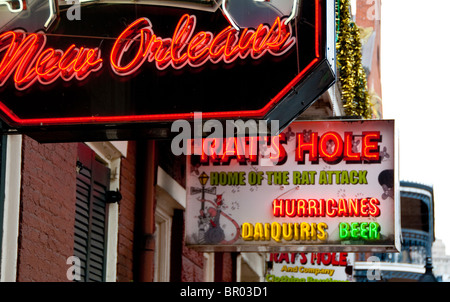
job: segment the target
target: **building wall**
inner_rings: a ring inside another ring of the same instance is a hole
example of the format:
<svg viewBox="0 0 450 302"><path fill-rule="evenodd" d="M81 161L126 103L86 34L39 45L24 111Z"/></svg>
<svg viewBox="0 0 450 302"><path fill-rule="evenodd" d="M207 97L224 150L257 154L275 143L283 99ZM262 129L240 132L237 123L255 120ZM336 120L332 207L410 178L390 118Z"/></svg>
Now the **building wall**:
<svg viewBox="0 0 450 302"><path fill-rule="evenodd" d="M447 255L445 249L445 245L441 239L437 239L434 243L432 248L433 268L433 272L435 276L441 279L441 281L450 282L450 255Z"/></svg>
<svg viewBox="0 0 450 302"><path fill-rule="evenodd" d="M24 135L22 145L21 198L17 260L17 281L54 282L68 281L67 272L71 265L67 263L67 259L74 254L74 237L76 186L77 143L41 144ZM137 272L143 267L136 252L141 246L143 240L135 230L138 225L139 201L139 187L146 185L142 177L138 172L140 163L138 152L139 145L135 142L129 142L127 156L121 159L120 176L120 191L123 197L119 204L116 280L120 282L140 281ZM173 220L177 226L173 234L171 257L171 280L186 282L194 282L205 281L205 261L204 254L184 246L184 222L183 211L179 210ZM236 281L236 253L216 253L211 256L214 260L214 282ZM165 157L159 161L171 168L178 183L184 184L184 161ZM178 261L172 261L172 256L177 254Z"/></svg>
<svg viewBox="0 0 450 302"><path fill-rule="evenodd" d="M21 200L17 273L17 281L68 281L66 273L69 266L66 264L67 258L73 255L74 237L75 204L76 196L76 172L75 165L77 158L77 144L40 144L28 137L23 136Z"/></svg>
<svg viewBox="0 0 450 302"><path fill-rule="evenodd" d="M381 0L365 1L367 0L357 0L357 7L355 19L355 22L360 28L371 29L374 31L375 36L375 45L373 50L372 65L370 74L368 76L368 87L369 91L373 90L380 98L382 97L381 76L380 59L381 37Z"/></svg>
<svg viewBox="0 0 450 302"><path fill-rule="evenodd" d="M182 262L182 267L181 282L198 282L203 281L203 255L183 245Z"/></svg>
<svg viewBox="0 0 450 302"><path fill-rule="evenodd" d="M119 205L119 219L118 242L117 278L117 281L124 282L128 282L134 280L133 272L134 250L134 243L135 239L134 232L135 225L136 187L136 142L129 142L127 153L127 157L122 159L120 175L120 191L122 195L122 199Z"/></svg>
<svg viewBox="0 0 450 302"><path fill-rule="evenodd" d="M366 70L368 91L373 105L373 118L382 118L382 95L381 72L381 68L380 64L381 60L381 0L374 0L370 1L362 0L356 0L356 9L355 22L361 30L361 37L363 44L363 56L367 56L367 60L371 55L371 66ZM369 42L369 37L374 41ZM368 50L364 50L365 46Z"/></svg>
<svg viewBox="0 0 450 302"><path fill-rule="evenodd" d="M175 211L174 214L172 228L171 258L176 261L171 261L171 281L192 282L197 282L204 281L204 260L203 253L198 252L185 246L184 241L184 211ZM186 177L186 156L174 156L171 150L171 140L163 140L157 142L157 151L158 165L165 171L180 185L185 189Z"/></svg>

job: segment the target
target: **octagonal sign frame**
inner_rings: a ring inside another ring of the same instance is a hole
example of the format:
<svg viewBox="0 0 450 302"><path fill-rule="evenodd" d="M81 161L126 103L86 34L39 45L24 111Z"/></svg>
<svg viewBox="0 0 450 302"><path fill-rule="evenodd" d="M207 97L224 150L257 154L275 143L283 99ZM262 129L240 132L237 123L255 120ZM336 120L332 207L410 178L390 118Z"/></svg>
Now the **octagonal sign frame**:
<svg viewBox="0 0 450 302"><path fill-rule="evenodd" d="M114 77L115 82L104 90L114 90L115 86L139 77L155 80L144 72L118 77L112 61L112 50L103 48L96 53L103 43L110 41L119 41L122 36L97 38L86 30L65 32L63 28L69 28L75 23L62 20L66 17L59 15L59 26L43 33L46 42L58 35L62 37L87 35L84 41L93 40L101 45L97 48L92 43L81 46L71 46L58 40L59 46L40 44L40 57L28 60L37 66L50 57L43 54L53 51L58 52L59 48L62 56L66 54L63 50L79 47L85 47L87 55L103 61L101 67L95 66L96 61L86 59L87 65L92 64L92 70L83 78L77 74L65 82L60 79L49 85L42 85L42 81L36 81L28 88L21 90L19 81L15 77L19 72L21 61L11 68L9 75L2 66L3 77L0 81L0 115L5 122L8 129L28 134L43 142L114 139L130 139L154 136L168 136L167 124L178 119L184 119L193 122L195 113L201 111L203 119L256 119L270 121L277 120L282 130L303 112L336 81L335 46L334 2L329 0L306 0L298 2L313 7L314 24L305 19L300 8L300 15L288 25L295 30L300 26L314 28L313 35L308 41L314 44L304 51L310 55L308 61L301 64L299 56L304 41L297 37L291 51L290 57L297 55L297 66L292 66L295 70L283 71L281 76L287 77L294 74L274 95L262 95L268 100L246 108L258 91L266 89L264 84L256 88L244 88L238 91L244 95L232 102L233 96L216 103L206 101L206 94L201 94L198 87L188 86L178 86L189 94L187 99L198 107L191 108L183 104L171 111L169 103L179 98L153 100L156 106L162 106L162 110L155 112L144 112L149 109L140 103L129 105L130 100L133 101L143 95L134 92L128 93L126 102L108 91L114 100L106 102L98 101L109 98L91 88L85 90L86 82L93 87L101 87L104 82L91 83L102 77ZM283 55L267 56L253 60L248 56L235 62L220 62L213 67L203 67L179 80L172 78L167 82L184 82L185 78L201 74L208 68L214 71L218 69L225 70L239 69L247 71L247 79L251 82L252 68L258 68L259 62L273 61L267 73L274 73L274 77L278 77L276 66L282 66ZM180 20L178 24L184 31L182 20L202 20L192 16L197 9L176 8L146 6L141 6L171 16L175 15ZM116 107L132 107L133 114L122 114L115 109L107 112L111 105L121 101L127 104ZM157 23L143 17L133 22L129 19L123 22L127 29L140 20L147 20L150 24L149 30L156 32ZM214 18L222 22L229 22L217 7L207 9L206 14L214 14ZM213 99L219 98L228 89L222 82L208 92L214 92ZM23 33L22 40L30 41L33 34L17 29L13 31L17 36ZM177 67L159 71L158 80L167 73L178 73ZM93 101L84 103L78 92L83 89ZM0 45L0 64L5 57L7 47ZM103 8L92 3L91 10L94 14ZM112 8L119 12L124 5L116 5ZM221 34L217 30L211 34L213 39ZM266 26L267 30L276 27L276 20L273 25ZM162 26L174 28L174 24L167 25L163 21ZM59 107L63 108L65 115L59 115ZM73 104L79 104L75 110L71 113ZM163 129L167 131L152 131L148 129ZM70 93L76 94L73 98L68 97ZM211 73L204 76L205 79L211 77ZM137 88L130 84L129 90ZM3 32L0 36L6 37L7 33ZM201 109L207 103L206 110ZM25 58L29 53L23 52ZM188 66L191 71L196 68ZM231 77L230 82L237 81ZM12 25L21 28L20 24ZM148 62L136 67L145 66ZM145 109L141 113L140 106ZM226 79L226 74L220 80Z"/></svg>

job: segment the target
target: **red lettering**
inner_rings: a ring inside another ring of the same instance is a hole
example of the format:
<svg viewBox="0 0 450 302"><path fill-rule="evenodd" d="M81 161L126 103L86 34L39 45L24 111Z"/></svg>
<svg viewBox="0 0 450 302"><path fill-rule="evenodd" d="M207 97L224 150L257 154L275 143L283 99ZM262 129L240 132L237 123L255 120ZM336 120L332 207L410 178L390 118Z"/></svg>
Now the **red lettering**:
<svg viewBox="0 0 450 302"><path fill-rule="evenodd" d="M378 217L380 214L380 210L378 206L379 204L380 206L380 201L376 198L370 198L369 203L371 209L369 210L369 214L373 217Z"/></svg>
<svg viewBox="0 0 450 302"><path fill-rule="evenodd" d="M278 255L280 254L276 253L272 253L270 254L270 258L269 262L270 261L277 263L278 263Z"/></svg>
<svg viewBox="0 0 450 302"><path fill-rule="evenodd" d="M314 133L311 133L309 141L306 141L303 133L297 133L297 144L296 161L303 162L305 161L305 158L304 153L307 151L309 154L309 160L311 161L315 161L318 159L317 144L317 140L318 136L317 132L312 132Z"/></svg>
<svg viewBox="0 0 450 302"><path fill-rule="evenodd" d="M320 138L319 147L319 154L325 161L330 162L334 162L342 156L343 147L343 143L341 138L339 134L335 132L327 132Z"/></svg>
<svg viewBox="0 0 450 302"><path fill-rule="evenodd" d="M378 144L381 140L381 136L379 131L362 132L361 152L359 153L353 149L354 145L354 136L352 132L344 132L344 139L336 132L331 131L324 133L319 139L317 131L310 133L308 139L306 138L304 133L296 133L297 141L296 151L295 153L296 161L303 163L305 160L305 152L309 153L309 161L313 162L317 161L319 157L328 163L335 163L343 158L346 161L359 161L363 159L367 161L376 162L380 160L379 146Z"/></svg>
<svg viewBox="0 0 450 302"><path fill-rule="evenodd" d="M360 211L361 207L360 204L360 200L356 199L349 199L349 215L354 217L355 216L359 217L360 215Z"/></svg>
<svg viewBox="0 0 450 302"><path fill-rule="evenodd" d="M258 163L258 145L259 137L253 136L254 137L250 137L246 138L246 142L248 143L248 157L250 162L253 163Z"/></svg>
<svg viewBox="0 0 450 302"><path fill-rule="evenodd" d="M219 162L223 164L229 164L231 159L235 159L240 163L246 163L247 159L252 164L258 163L259 153L258 155L259 147L259 143L262 139L266 146L270 140L270 159L274 164L283 164L287 158L287 153L283 145L287 143L286 137L283 133L278 136L273 136L269 141L269 137L231 137L223 139L224 138L207 138L202 140L202 152L200 160L203 163L208 163L210 156L214 162Z"/></svg>
<svg viewBox="0 0 450 302"><path fill-rule="evenodd" d="M340 253L339 261L339 265L341 266L345 266L343 267L347 266L347 259L348 253Z"/></svg>
<svg viewBox="0 0 450 302"><path fill-rule="evenodd" d="M275 199L274 199L272 204L273 214L276 217L284 217L285 215L285 209L284 202L283 200Z"/></svg>
<svg viewBox="0 0 450 302"><path fill-rule="evenodd" d="M380 202L377 198L347 199L342 198L338 200L331 199L274 199L272 205L273 215L276 217L326 217L324 216L333 217L367 217L369 216L376 217L380 215L380 210L378 206Z"/></svg>
<svg viewBox="0 0 450 302"><path fill-rule="evenodd" d="M283 145L281 144L285 144L287 143L285 134L283 133L278 136L273 136L271 140L271 143L272 151L275 151L270 153L270 160L276 164L283 164L287 158L287 154Z"/></svg>
<svg viewBox="0 0 450 302"><path fill-rule="evenodd" d="M325 215L326 201L324 199L320 199L319 210L319 216L324 217L325 217Z"/></svg>
<svg viewBox="0 0 450 302"><path fill-rule="evenodd" d="M339 266L339 261L336 259L337 253L332 253L331 256L331 262L332 266Z"/></svg>
<svg viewBox="0 0 450 302"><path fill-rule="evenodd" d="M286 206L286 215L289 217L295 217L296 215L296 209L297 201L294 199L290 199L292 200L285 200Z"/></svg>
<svg viewBox="0 0 450 302"><path fill-rule="evenodd" d="M185 47L186 49L187 42L192 36L192 29L195 24L195 21L193 17L188 15L183 15L178 24L175 30L172 40L170 52L171 57L174 64L180 68L184 66L187 62L188 57L187 53L180 55L180 53Z"/></svg>
<svg viewBox="0 0 450 302"><path fill-rule="evenodd" d="M307 201L303 199L299 199L297 202L297 215L300 217L308 217L308 208Z"/></svg>
<svg viewBox="0 0 450 302"><path fill-rule="evenodd" d="M300 263L303 265L307 263L307 257L305 253L300 253L301 256Z"/></svg>
<svg viewBox="0 0 450 302"><path fill-rule="evenodd" d="M22 41L16 50L16 51L11 60L8 64L8 68L13 69L17 66L16 71L14 75L14 80L18 89L21 90L25 89L37 80L36 72L33 68L33 63L36 57L45 45L45 38L41 35L35 34L31 34Z"/></svg>
<svg viewBox="0 0 450 302"><path fill-rule="evenodd" d="M312 217L316 217L316 216L318 213L318 209L316 205L318 204L318 201L314 199L309 199L308 202L308 216Z"/></svg>
<svg viewBox="0 0 450 302"><path fill-rule="evenodd" d="M298 253L291 253L291 264L294 264L295 262L295 258L297 254Z"/></svg>
<svg viewBox="0 0 450 302"><path fill-rule="evenodd" d="M246 160L245 156L245 152L243 138L239 138L231 137L226 139L225 150L221 160L222 163L229 163L230 159L235 157L238 161L239 162L244 162L244 164Z"/></svg>
<svg viewBox="0 0 450 302"><path fill-rule="evenodd" d="M284 260L288 265L289 263L289 254L287 253L281 253L279 258L278 259L278 263L282 263Z"/></svg>
<svg viewBox="0 0 450 302"><path fill-rule="evenodd" d="M197 17L185 14L180 19L175 28L172 38L161 39L154 34L150 21L145 18L140 18L127 27L117 40L110 57L112 70L117 74L123 76L128 75L140 67L145 59L149 62L155 61L155 65L159 70L163 70L170 66L179 70L188 64L192 67L198 67L209 61L213 63L218 63L222 61L226 63L231 63L238 57L245 58L250 52L253 59L258 59L268 51L274 56L281 56L295 44L296 39L291 34L290 25L286 25L277 17L271 28L265 25L260 25L256 31L244 29L241 34L230 26L226 27L215 36L209 32L200 31L194 35ZM132 50L131 45L139 41L139 46L133 48L135 54L127 65L121 62L124 54Z"/></svg>
<svg viewBox="0 0 450 302"><path fill-rule="evenodd" d="M364 217L368 217L369 215L369 210L368 199L366 198L362 199L361 200L361 216Z"/></svg>
<svg viewBox="0 0 450 302"><path fill-rule="evenodd" d="M379 159L379 152L378 141L379 143L381 137L379 131L375 131L371 132L363 132L362 157L367 160L374 161L378 161Z"/></svg>
<svg viewBox="0 0 450 302"><path fill-rule="evenodd" d="M36 72L42 81L45 81L46 85L52 83L57 77L60 70L58 68L58 63L62 55L62 51L52 49L48 49L41 53L36 62Z"/></svg>
<svg viewBox="0 0 450 302"><path fill-rule="evenodd" d="M321 256L322 263L325 265L329 265L331 263L332 259L332 257L330 253L322 253Z"/></svg>
<svg viewBox="0 0 450 302"><path fill-rule="evenodd" d="M202 153L200 159L201 163L208 163L209 159L210 158L211 158L213 162L219 162L221 157L219 156L223 154L223 139L215 138L206 138L202 140Z"/></svg>
<svg viewBox="0 0 450 302"><path fill-rule="evenodd" d="M344 144L345 148L344 149L344 160L349 161L359 161L360 159L360 153L357 153L353 152L353 133L351 132L345 132L344 137Z"/></svg>
<svg viewBox="0 0 450 302"><path fill-rule="evenodd" d="M208 46L213 37L212 33L202 31L196 34L188 45L187 54L189 58L189 61L192 67L198 67L204 64L208 58L209 51Z"/></svg>
<svg viewBox="0 0 450 302"><path fill-rule="evenodd" d="M140 18L128 26L125 31L122 32L116 40L113 46L110 56L110 61L113 71L118 75L125 76L133 73L145 62L145 53L149 46L152 40L154 43L155 36L153 35L149 37L152 33L150 20L144 18ZM124 56L129 56L128 52L136 48L131 46L138 41L139 45L136 53L128 64L124 63ZM151 40L146 42L146 38Z"/></svg>
<svg viewBox="0 0 450 302"><path fill-rule="evenodd" d="M227 38L230 33L231 35L233 31L236 31L230 26L228 26L228 27L221 31L212 41L209 50L210 57L212 62L215 63L219 62L224 54L225 54L225 50Z"/></svg>
<svg viewBox="0 0 450 302"><path fill-rule="evenodd" d="M44 50L47 41L46 36L42 33L36 33L28 35L20 31L15 32L9 31L0 35L0 53L3 53L3 58L0 64L0 86L3 86L10 77L14 73L13 79L18 90L25 90L38 81L42 84L49 84L55 81L59 77L66 81L68 81L75 77L78 80L83 80L92 72L98 71L102 65L102 61L99 48L91 49L82 47L78 48L74 45L69 46L64 52L59 49L48 48Z"/></svg>
<svg viewBox="0 0 450 302"><path fill-rule="evenodd" d="M327 204L327 209L326 211L328 216L331 217L336 217L337 213L337 210L334 208L337 207L337 203L336 200L332 199L328 199Z"/></svg>
<svg viewBox="0 0 450 302"><path fill-rule="evenodd" d="M110 64L114 73L120 76L128 76L137 71L146 62L154 62L159 71L171 66L175 69L180 69L188 64L192 67L198 67L209 61L213 63L224 62L229 64L239 57L245 59L250 53L253 59L257 59L267 52L274 56L281 56L295 45L296 38L292 37L290 25L286 25L280 18L276 18L270 29L267 25L261 25L255 30L243 29L240 33L229 25L214 37L213 33L202 31L194 35L197 17L185 14L180 19L171 38L161 38L154 33L151 22L146 18L139 18L127 27L116 40L110 54ZM28 35L21 31L9 31L0 35L0 52L3 56L0 65L0 87L13 75L17 90L25 90L38 80L42 84L49 84L60 77L67 82L75 77L79 81L84 79L92 72L98 71L102 66L101 52L98 48L91 49L83 47L78 47L74 44L68 47L65 51L51 48L44 49L47 41L44 33L36 33ZM277 161L283 156L283 150L280 146L278 155ZM252 161L256 160L253 155Z"/></svg>
<svg viewBox="0 0 450 302"><path fill-rule="evenodd" d="M338 210L337 215L340 217L345 216L349 216L349 212L348 209L347 200L343 199L339 199L338 204Z"/></svg>

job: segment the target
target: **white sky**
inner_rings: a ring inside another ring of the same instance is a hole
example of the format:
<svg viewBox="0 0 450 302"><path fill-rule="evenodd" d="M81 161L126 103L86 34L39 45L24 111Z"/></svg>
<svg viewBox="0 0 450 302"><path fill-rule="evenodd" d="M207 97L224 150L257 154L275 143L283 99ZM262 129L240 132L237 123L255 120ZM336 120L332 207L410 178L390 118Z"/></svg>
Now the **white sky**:
<svg viewBox="0 0 450 302"><path fill-rule="evenodd" d="M446 246L446 252L450 255L450 156L446 156L450 149L450 140L447 136L450 129L450 97L448 89L450 88L450 27L449 22L450 0L383 0L382 4L381 17L381 65L383 112L384 119L395 119L399 133L400 154L399 158L400 166L400 180L408 180L433 185L435 196L435 234L437 239L442 239Z"/></svg>

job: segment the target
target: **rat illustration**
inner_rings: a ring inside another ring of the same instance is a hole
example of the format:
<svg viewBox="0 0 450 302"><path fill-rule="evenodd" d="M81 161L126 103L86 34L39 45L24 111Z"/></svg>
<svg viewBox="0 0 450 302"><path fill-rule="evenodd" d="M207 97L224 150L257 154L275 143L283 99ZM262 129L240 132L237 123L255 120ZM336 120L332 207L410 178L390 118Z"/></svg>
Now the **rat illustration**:
<svg viewBox="0 0 450 302"><path fill-rule="evenodd" d="M390 169L386 169L388 170L384 170L379 174L378 179L379 183L384 191L382 195L382 199L393 198L394 198L394 170Z"/></svg>

